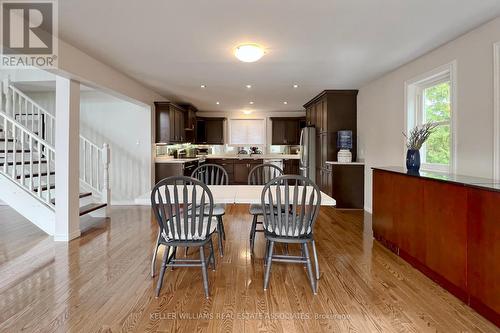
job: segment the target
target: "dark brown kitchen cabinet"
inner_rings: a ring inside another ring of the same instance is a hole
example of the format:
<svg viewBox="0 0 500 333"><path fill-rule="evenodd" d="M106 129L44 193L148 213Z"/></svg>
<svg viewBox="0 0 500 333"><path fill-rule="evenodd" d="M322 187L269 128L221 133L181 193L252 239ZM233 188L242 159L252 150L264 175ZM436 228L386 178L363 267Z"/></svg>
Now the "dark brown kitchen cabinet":
<svg viewBox="0 0 500 333"><path fill-rule="evenodd" d="M196 135L195 142L201 144L215 144L220 145L224 144L224 128L225 118L196 118Z"/></svg>
<svg viewBox="0 0 500 333"><path fill-rule="evenodd" d="M176 104L169 102L155 102L156 124L156 143L180 143L185 142L185 110Z"/></svg>
<svg viewBox="0 0 500 333"><path fill-rule="evenodd" d="M196 117L197 108L190 104L181 104L181 106L185 109L184 126L185 137L185 141L188 142L195 143Z"/></svg>
<svg viewBox="0 0 500 333"><path fill-rule="evenodd" d="M207 159L207 163L214 164L216 164L222 166L228 174L229 182L229 184L233 184L234 172L234 164L232 159Z"/></svg>
<svg viewBox="0 0 500 333"><path fill-rule="evenodd" d="M357 144L356 140L357 132L357 90L325 90L304 105L306 112L306 120L308 125L313 125L316 129L316 182L321 189L326 193L332 193L331 168L325 164L328 161L337 161L337 132L341 130L351 130L353 134L353 147L351 150L353 161L356 161Z"/></svg>
<svg viewBox="0 0 500 333"><path fill-rule="evenodd" d="M199 164L199 160L195 160L191 161L187 161L182 163L181 162L175 163L155 163L155 177L156 183L165 178L175 176L190 176L194 170Z"/></svg>
<svg viewBox="0 0 500 333"><path fill-rule="evenodd" d="M233 184L238 185L243 185L248 184L248 177L249 173L254 167L263 163L263 160L259 159L260 160L246 159L242 159L240 160L234 160L234 173Z"/></svg>
<svg viewBox="0 0 500 333"><path fill-rule="evenodd" d="M272 145L299 145L300 132L301 128L305 126L305 122L303 117L294 118L276 117L271 118L272 122Z"/></svg>
<svg viewBox="0 0 500 333"><path fill-rule="evenodd" d="M299 165L299 160L297 159L284 159L283 162L283 168L284 174L289 175L298 175L300 174Z"/></svg>
<svg viewBox="0 0 500 333"><path fill-rule="evenodd" d="M330 165L331 169L330 177L328 186L331 188L331 195L336 201L336 208L353 209L364 209L364 164L347 164L336 164Z"/></svg>

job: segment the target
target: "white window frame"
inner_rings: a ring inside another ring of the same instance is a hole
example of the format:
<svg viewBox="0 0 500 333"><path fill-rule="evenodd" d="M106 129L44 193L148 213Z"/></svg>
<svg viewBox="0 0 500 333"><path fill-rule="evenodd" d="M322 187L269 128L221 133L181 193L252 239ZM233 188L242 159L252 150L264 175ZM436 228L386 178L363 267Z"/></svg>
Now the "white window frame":
<svg viewBox="0 0 500 333"><path fill-rule="evenodd" d="M404 130L407 133L418 124L422 124L422 97L423 91L427 88L443 82L450 81L450 97L451 117L449 122L450 130L450 161L449 165L445 165L430 163L421 163L421 169L428 171L448 172L455 173L457 168L457 147L456 143L457 131L457 77L456 72L457 62L454 61L434 69L405 82L405 104L406 108ZM425 146L420 153L425 157ZM406 157L406 145L404 145L404 157Z"/></svg>
<svg viewBox="0 0 500 333"><path fill-rule="evenodd" d="M494 149L493 156L493 177L495 181L500 181L500 41L494 44L494 67L493 65L494 73L494 140L493 145Z"/></svg>

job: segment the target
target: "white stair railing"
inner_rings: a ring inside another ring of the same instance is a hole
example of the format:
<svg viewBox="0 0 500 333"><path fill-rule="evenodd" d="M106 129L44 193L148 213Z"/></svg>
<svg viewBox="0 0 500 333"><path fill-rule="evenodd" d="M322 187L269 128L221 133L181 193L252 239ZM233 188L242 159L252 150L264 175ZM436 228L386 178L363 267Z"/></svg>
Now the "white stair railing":
<svg viewBox="0 0 500 333"><path fill-rule="evenodd" d="M3 89L5 101L3 110L11 117L28 129L33 133L53 146L55 145L55 117L28 96L11 84L8 79L5 79L3 83Z"/></svg>
<svg viewBox="0 0 500 333"><path fill-rule="evenodd" d="M52 148L55 146L55 116L49 112L17 88L12 85L9 79L4 79L0 84L0 115L4 111L8 119L20 125L25 131L29 132L31 137L36 137L39 142L44 142ZM96 194L100 196L102 202L110 205L110 191L109 172L110 152L109 145L105 143L101 148L85 137L80 135L80 182L89 187Z"/></svg>
<svg viewBox="0 0 500 333"><path fill-rule="evenodd" d="M51 166L55 160L55 151L54 147L34 134L27 128L5 113L0 111L0 127L3 131L4 139L0 149L4 152L2 161L3 165L0 169L1 173L23 188L36 198L49 207L54 209L54 204L51 189L50 191L52 169ZM7 139L13 139L13 144L10 148ZM35 184L34 180L35 178L39 180ZM16 153L17 149L22 152Z"/></svg>
<svg viewBox="0 0 500 333"><path fill-rule="evenodd" d="M80 135L80 181L89 187L100 196L103 202L109 203L110 188L109 187L109 162L110 153L108 144L103 144L103 147L100 147L84 137Z"/></svg>

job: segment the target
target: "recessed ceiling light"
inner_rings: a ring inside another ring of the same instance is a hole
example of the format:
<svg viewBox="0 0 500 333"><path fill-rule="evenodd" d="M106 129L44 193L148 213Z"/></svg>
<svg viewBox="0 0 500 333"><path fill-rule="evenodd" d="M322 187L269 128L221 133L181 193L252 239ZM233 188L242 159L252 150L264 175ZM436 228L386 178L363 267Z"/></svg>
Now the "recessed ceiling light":
<svg viewBox="0 0 500 333"><path fill-rule="evenodd" d="M244 43L246 44L241 44L237 46L234 52L235 55L240 61L245 62L254 62L259 60L265 53L263 47L257 44L253 43Z"/></svg>
<svg viewBox="0 0 500 333"><path fill-rule="evenodd" d="M252 113L252 111L250 110L244 110L242 111L244 114L248 114L247 115Z"/></svg>
<svg viewBox="0 0 500 333"><path fill-rule="evenodd" d="M218 105L221 103L218 101L215 103Z"/></svg>
<svg viewBox="0 0 500 333"><path fill-rule="evenodd" d="M247 83L246 88L250 89L251 87L252 89L252 85L248 84Z"/></svg>
<svg viewBox="0 0 500 333"><path fill-rule="evenodd" d="M199 87L204 88L206 88L206 86L207 85L203 84Z"/></svg>
<svg viewBox="0 0 500 333"><path fill-rule="evenodd" d="M293 84L293 88L297 88L300 86L297 84Z"/></svg>
<svg viewBox="0 0 500 333"><path fill-rule="evenodd" d="M286 101L284 101L283 104L285 104L285 105L289 103Z"/></svg>
<svg viewBox="0 0 500 333"><path fill-rule="evenodd" d="M255 103L252 101L250 101L249 104L253 105Z"/></svg>

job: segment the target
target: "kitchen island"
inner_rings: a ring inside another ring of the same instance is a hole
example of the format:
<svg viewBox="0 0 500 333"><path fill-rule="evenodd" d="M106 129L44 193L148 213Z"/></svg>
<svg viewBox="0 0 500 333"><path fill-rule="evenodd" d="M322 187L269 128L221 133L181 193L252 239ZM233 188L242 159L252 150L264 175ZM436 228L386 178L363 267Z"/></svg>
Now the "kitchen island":
<svg viewBox="0 0 500 333"><path fill-rule="evenodd" d="M373 230L374 238L494 323L500 326L500 184L489 179L445 173L427 172L408 174L404 168L396 167L373 168Z"/></svg>

